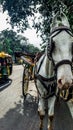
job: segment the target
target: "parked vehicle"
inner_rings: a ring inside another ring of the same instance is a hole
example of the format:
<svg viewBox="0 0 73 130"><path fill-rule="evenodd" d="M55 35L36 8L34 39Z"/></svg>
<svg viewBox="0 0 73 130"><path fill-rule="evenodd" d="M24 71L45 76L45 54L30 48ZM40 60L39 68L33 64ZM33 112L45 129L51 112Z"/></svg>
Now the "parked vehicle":
<svg viewBox="0 0 73 130"><path fill-rule="evenodd" d="M12 56L6 53L2 52L0 54L0 82L2 80L6 80L12 73L13 64L12 57Z"/></svg>

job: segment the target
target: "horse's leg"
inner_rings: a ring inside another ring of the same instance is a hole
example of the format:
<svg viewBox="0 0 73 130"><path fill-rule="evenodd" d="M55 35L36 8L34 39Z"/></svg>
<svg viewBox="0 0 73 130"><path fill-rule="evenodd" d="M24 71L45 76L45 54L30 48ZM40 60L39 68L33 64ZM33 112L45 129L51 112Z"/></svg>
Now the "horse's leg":
<svg viewBox="0 0 73 130"><path fill-rule="evenodd" d="M44 99L40 98L39 97L38 110L38 111L40 119L40 130L44 129L43 128L43 121L45 114L45 104Z"/></svg>
<svg viewBox="0 0 73 130"><path fill-rule="evenodd" d="M51 96L48 100L48 130L53 130L53 124L54 112L54 108L56 97L54 95L52 98Z"/></svg>
<svg viewBox="0 0 73 130"><path fill-rule="evenodd" d="M40 115L39 113L40 118L40 122L39 129L42 130L43 130L43 123L44 115Z"/></svg>

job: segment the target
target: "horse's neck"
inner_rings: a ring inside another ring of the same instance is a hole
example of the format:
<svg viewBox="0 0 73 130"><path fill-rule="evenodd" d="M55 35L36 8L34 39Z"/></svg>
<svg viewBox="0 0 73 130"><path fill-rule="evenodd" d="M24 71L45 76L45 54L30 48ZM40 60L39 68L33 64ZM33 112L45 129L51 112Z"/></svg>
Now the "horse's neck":
<svg viewBox="0 0 73 130"><path fill-rule="evenodd" d="M53 71L54 73L53 68L52 61L49 60L46 54L43 61L43 62L40 68L39 74L45 77L46 78L51 78L49 77L53 76ZM39 62L39 66L43 58L43 56L42 56Z"/></svg>

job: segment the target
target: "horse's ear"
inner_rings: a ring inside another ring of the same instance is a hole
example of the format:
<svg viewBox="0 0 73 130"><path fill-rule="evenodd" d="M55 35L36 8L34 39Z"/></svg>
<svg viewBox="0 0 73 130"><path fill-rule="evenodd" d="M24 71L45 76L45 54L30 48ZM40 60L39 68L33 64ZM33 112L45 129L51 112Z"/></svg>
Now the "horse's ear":
<svg viewBox="0 0 73 130"><path fill-rule="evenodd" d="M51 30L49 31L53 31L52 30L56 25L57 17L59 14L59 12L55 13L57 14L53 14L52 21L50 26Z"/></svg>
<svg viewBox="0 0 73 130"><path fill-rule="evenodd" d="M62 24L70 28L69 22L67 16L66 17L65 13L61 12Z"/></svg>

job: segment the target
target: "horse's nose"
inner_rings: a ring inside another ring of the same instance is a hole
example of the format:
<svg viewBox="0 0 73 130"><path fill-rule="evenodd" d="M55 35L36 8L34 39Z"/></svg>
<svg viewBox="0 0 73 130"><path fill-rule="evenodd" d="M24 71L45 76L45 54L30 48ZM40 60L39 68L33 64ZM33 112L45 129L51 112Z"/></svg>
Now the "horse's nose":
<svg viewBox="0 0 73 130"><path fill-rule="evenodd" d="M62 85L62 79L59 79L58 82L58 84Z"/></svg>
<svg viewBox="0 0 73 130"><path fill-rule="evenodd" d="M72 79L70 80L69 81L61 78L60 80L59 78L57 84L58 82L58 87L61 89L67 89L72 86L73 80Z"/></svg>

